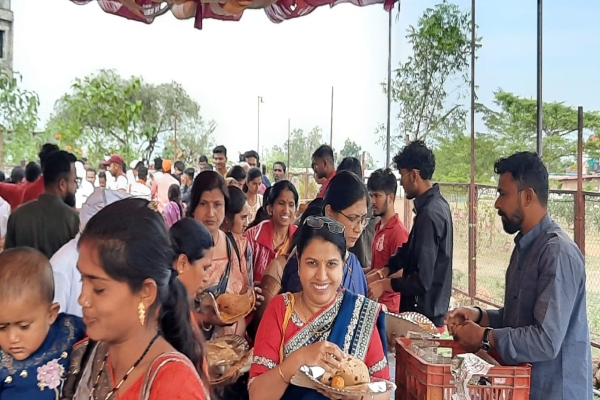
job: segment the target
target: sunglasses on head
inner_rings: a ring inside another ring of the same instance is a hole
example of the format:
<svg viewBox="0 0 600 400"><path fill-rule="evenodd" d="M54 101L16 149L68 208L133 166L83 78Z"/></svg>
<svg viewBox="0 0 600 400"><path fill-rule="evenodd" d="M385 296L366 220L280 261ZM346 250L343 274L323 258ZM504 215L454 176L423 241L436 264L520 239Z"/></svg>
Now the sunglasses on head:
<svg viewBox="0 0 600 400"><path fill-rule="evenodd" d="M326 217L316 216L308 216L304 222L304 224L314 229L321 229L326 226L328 230L332 233L336 234L340 234L344 233L345 227L338 222Z"/></svg>

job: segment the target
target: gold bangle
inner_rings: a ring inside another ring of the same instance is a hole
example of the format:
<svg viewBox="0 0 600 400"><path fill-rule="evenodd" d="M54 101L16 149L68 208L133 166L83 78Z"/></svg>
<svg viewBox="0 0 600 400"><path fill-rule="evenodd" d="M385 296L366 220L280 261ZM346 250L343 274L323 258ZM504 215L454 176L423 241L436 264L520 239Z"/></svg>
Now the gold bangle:
<svg viewBox="0 0 600 400"><path fill-rule="evenodd" d="M288 384L291 382L286 381L286 380L282 371L279 365L277 368L280 376L284 383Z"/></svg>

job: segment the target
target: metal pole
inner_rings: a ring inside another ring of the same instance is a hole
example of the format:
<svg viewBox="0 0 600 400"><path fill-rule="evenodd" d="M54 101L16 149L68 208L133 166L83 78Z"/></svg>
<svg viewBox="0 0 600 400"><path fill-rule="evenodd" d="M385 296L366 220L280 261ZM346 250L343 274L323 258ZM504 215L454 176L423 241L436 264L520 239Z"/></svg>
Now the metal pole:
<svg viewBox="0 0 600 400"><path fill-rule="evenodd" d="M173 157L174 161L177 161L178 146L177 139L177 125L178 117L177 113L175 113L174 118L174 155Z"/></svg>
<svg viewBox="0 0 600 400"><path fill-rule="evenodd" d="M543 15L543 0L537 0L537 152L540 157L542 157L543 129L543 106L542 85L543 49L542 43L543 35L542 25Z"/></svg>
<svg viewBox="0 0 600 400"><path fill-rule="evenodd" d="M574 215L575 215L574 240L580 249L583 255L585 255L585 198L583 192L583 140L584 118L583 107L579 106L578 109L578 130L577 153L577 189L576 193Z"/></svg>
<svg viewBox="0 0 600 400"><path fill-rule="evenodd" d="M363 174L363 178L364 176L364 172L366 169L366 151L364 151L362 152L361 163L361 167Z"/></svg>
<svg viewBox="0 0 600 400"><path fill-rule="evenodd" d="M392 10L389 11L388 26L388 60L387 93L387 115L386 138L386 162L385 166L387 169L390 165L391 129L391 104L392 100L391 89L392 63Z"/></svg>
<svg viewBox="0 0 600 400"><path fill-rule="evenodd" d="M333 135L333 118L334 98L334 88L332 85L331 92L331 101L330 120L330 139L329 143L330 147L332 147Z"/></svg>
<svg viewBox="0 0 600 400"><path fill-rule="evenodd" d="M290 151L291 131L291 121L289 117L288 119L288 133L287 152L287 171L288 179L289 181L290 173L290 167L291 169L290 160Z"/></svg>
<svg viewBox="0 0 600 400"><path fill-rule="evenodd" d="M477 243L477 187L475 181L475 85L475 62L476 58L475 54L476 48L476 0L472 0L471 5L471 87L470 123L471 133L470 154L471 158L470 167L469 202L469 221L468 252L469 256L468 265L468 291L471 298L476 297L476 265Z"/></svg>

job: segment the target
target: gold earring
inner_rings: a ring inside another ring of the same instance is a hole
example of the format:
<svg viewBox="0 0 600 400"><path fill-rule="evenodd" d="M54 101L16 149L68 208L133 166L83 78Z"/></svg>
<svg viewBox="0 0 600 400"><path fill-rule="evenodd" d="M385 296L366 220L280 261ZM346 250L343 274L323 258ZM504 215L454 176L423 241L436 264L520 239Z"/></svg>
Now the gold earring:
<svg viewBox="0 0 600 400"><path fill-rule="evenodd" d="M141 325L143 326L145 322L145 316L146 312L144 304L140 301L139 305L138 306L138 315Z"/></svg>

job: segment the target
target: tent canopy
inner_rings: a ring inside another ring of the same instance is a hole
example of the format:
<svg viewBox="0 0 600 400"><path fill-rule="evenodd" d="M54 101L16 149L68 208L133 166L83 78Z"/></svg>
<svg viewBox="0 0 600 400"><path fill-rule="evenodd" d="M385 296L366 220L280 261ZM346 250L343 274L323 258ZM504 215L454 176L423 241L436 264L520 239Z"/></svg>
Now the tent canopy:
<svg viewBox="0 0 600 400"><path fill-rule="evenodd" d="M277 23L290 19L308 15L318 7L325 6L333 7L338 4L349 3L358 6L365 6L375 4L383 4L386 11L390 11L397 0L186 0L71 0L75 4L82 5L92 2L97 3L105 12L132 20L150 24L154 19L163 15L172 15L178 19L193 19L195 28L202 29L202 20L208 19L239 21L245 9L264 9L267 16L272 22Z"/></svg>

